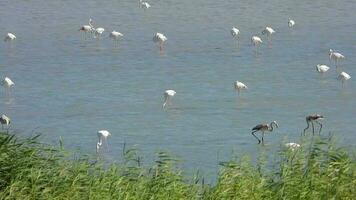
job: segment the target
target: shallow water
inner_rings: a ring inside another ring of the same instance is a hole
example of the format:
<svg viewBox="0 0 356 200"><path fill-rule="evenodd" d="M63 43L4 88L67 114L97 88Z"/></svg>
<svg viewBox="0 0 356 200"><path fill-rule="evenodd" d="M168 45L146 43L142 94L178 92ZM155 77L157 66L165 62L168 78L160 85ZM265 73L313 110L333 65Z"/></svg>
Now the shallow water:
<svg viewBox="0 0 356 200"><path fill-rule="evenodd" d="M333 64L328 61L328 52L330 48L338 50L346 56L340 67L352 76L356 74L356 42L355 1L253 1L169 0L165 1L150 0L152 7L145 11L139 8L137 1L47 1L43 0L25 1L1 0L0 5L0 24L1 36L8 32L14 32L18 39L11 44L0 42L0 77L9 76L16 84L9 99L1 92L0 111L12 118L14 132L24 135L30 134L34 131L42 133L46 142L56 143L62 137L66 146L72 149L80 148L83 152L94 153L97 139L96 130L107 129L113 134L109 141L110 149L106 156L113 160L120 159L124 141L129 146L136 145L143 153L146 160L151 161L157 149L167 150L182 158L185 166L191 169L203 169L207 174L214 173L218 161L228 158L232 153L255 155L261 148L250 134L251 128L261 122L278 121L280 128L272 134L266 136L267 148L278 146L281 141L299 141L300 133L306 125L304 116L314 113L325 114L323 134L334 133L347 145L352 145L355 140L356 87L352 78L343 89L336 79L337 73ZM250 41L252 35L260 35L263 28L268 25L276 30L270 46L264 43L255 57ZM87 24L88 18L93 18L95 24L106 29L102 40L86 39L77 31L81 25ZM152 39L154 32L163 32L168 38L164 53L160 54ZM177 91L172 107L162 111L164 89L173 89ZM113 30L121 31L125 36L117 49L108 37L108 33ZM248 84L249 89L238 97L232 86L236 79ZM315 64L328 64L332 68L323 77L316 73ZM231 26L237 26L241 32L239 45L232 40L230 33ZM289 16L297 22L293 29L288 28L287 23Z"/></svg>

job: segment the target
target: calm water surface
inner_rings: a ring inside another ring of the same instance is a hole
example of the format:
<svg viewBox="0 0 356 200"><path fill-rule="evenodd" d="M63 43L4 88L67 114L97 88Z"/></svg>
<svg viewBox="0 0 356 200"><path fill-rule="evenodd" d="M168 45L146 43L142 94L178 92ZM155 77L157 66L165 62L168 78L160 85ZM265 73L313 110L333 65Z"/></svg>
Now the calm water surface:
<svg viewBox="0 0 356 200"><path fill-rule="evenodd" d="M11 44L0 42L0 77L9 76L15 83L11 98L7 98L0 92L0 112L5 113L13 119L13 131L22 135L29 135L33 131L42 133L44 142L56 143L61 135L67 148L74 149L80 148L83 152L94 154L97 139L96 132L101 129L107 129L114 135L109 139L110 149L106 156L112 160L120 160L124 141L130 146L135 145L139 148L147 161L152 161L156 150L167 150L182 158L185 167L192 169L201 169L208 174L216 171L217 160L223 160L231 156L232 152L254 155L263 148L277 147L281 141L299 141L300 133L306 125L304 116L314 113L321 113L325 116L323 134L334 133L347 145L352 145L355 140L356 86L352 78L344 89L336 79L337 73L335 67L328 61L328 49L332 48L342 52L347 58L341 62L341 69L356 77L356 1L305 1L257 1L169 0L163 1L151 0L151 9L144 11L138 7L138 1L48 0L1 0L0 5L0 33L14 32L18 39ZM266 136L267 147L259 147L249 131L255 124L278 120L280 127L274 134ZM251 35L260 35L263 28L268 25L276 30L271 47L265 44L261 46L258 57L254 55L250 42ZM78 30L81 25L87 24L89 18L93 18L95 24L106 29L101 40L83 39ZM168 38L164 54L160 54L151 40L154 32L163 32ZM173 89L177 91L172 107L165 111L161 109L164 89ZM121 31L125 36L117 49L108 37L108 33L113 30ZM249 90L238 97L233 89L233 83L237 79L249 85ZM316 73L315 64L328 64L332 68L323 77ZM240 42L238 46L232 40L230 30L233 25L241 30ZM287 22L289 17L296 21L296 27L288 29Z"/></svg>

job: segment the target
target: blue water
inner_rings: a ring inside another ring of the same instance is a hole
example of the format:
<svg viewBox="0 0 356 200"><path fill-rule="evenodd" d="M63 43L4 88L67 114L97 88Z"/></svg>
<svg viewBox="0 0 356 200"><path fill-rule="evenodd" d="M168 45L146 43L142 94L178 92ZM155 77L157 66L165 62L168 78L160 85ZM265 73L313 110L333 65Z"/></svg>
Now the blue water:
<svg viewBox="0 0 356 200"><path fill-rule="evenodd" d="M61 136L67 148L80 150L94 155L98 129L108 129L112 134L109 143L110 149L106 156L113 160L120 160L123 143L139 148L147 161L152 161L157 150L166 150L182 158L185 167L192 169L203 169L207 174L214 173L218 160L224 160L234 153L255 155L261 148L250 134L251 127L263 122L278 121L280 128L265 138L268 147L277 147L281 141L299 142L301 132L306 125L304 116L318 112L325 116L323 134L334 133L348 146L355 141L356 87L353 78L342 88L340 82L336 80L337 73L335 67L328 61L328 52L330 48L338 50L347 57L341 63L341 68L352 76L356 76L356 24L356 1L305 1L243 1L183 0L149 1L152 7L145 11L138 7L138 1L100 1L96 0L60 1L35 0L31 1L11 0L1 0L0 5L0 33L14 32L18 39L11 43L0 42L0 77L9 76L16 84L9 99L0 93L0 112L9 115L13 122L12 131L21 135L28 135L34 132L43 133L42 140L56 144ZM259 54L255 57L250 41L251 35L260 35L264 26L272 26L276 31L270 48L265 42L259 50ZM87 24L91 17L97 26L106 28L102 40L84 39L78 30L81 25ZM163 32L168 38L164 53L160 54L157 46L153 44L152 37L155 32ZM174 89L177 93L170 108L162 111L163 93L165 89ZM111 30L121 31L125 36L117 49L107 35ZM250 87L238 97L233 88L234 80L240 80ZM315 71L315 64L327 64L332 68L323 77ZM231 26L237 26L241 32L239 46L232 39L230 33ZM296 25L292 30L287 27L288 17L296 20Z"/></svg>

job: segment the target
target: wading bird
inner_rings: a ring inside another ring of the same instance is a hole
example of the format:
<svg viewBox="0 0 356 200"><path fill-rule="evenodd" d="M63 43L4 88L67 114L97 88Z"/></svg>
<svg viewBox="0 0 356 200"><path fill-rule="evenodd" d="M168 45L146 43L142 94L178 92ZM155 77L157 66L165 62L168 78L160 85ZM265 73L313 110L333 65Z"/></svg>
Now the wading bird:
<svg viewBox="0 0 356 200"><path fill-rule="evenodd" d="M145 10L151 7L151 6L148 2L140 0L139 1L139 6Z"/></svg>
<svg viewBox="0 0 356 200"><path fill-rule="evenodd" d="M293 151L299 148L300 148L300 144L296 143L286 143L285 146L286 147L289 149L291 149Z"/></svg>
<svg viewBox="0 0 356 200"><path fill-rule="evenodd" d="M262 143L264 143L264 137L265 131L267 131L272 132L274 129L274 125L277 129L279 127L276 121L274 121L269 124L260 124L256 126L253 129L252 127L252 132L251 134L258 140L258 144L260 144L262 139ZM262 132L262 136L261 140L255 135L255 131L256 132L258 131Z"/></svg>
<svg viewBox="0 0 356 200"><path fill-rule="evenodd" d="M338 78L336 78L342 82L342 87L344 87L345 81L346 81L352 78L351 77L351 76L345 72L341 72L338 76Z"/></svg>
<svg viewBox="0 0 356 200"><path fill-rule="evenodd" d="M256 36L252 36L251 41L251 42L255 47L255 52L256 54L258 50L258 46L262 43L262 39L260 37Z"/></svg>
<svg viewBox="0 0 356 200"><path fill-rule="evenodd" d="M345 58L345 56L340 53L335 51L331 49L329 51L329 58L330 62L332 60L334 60L336 68L337 66L338 68L338 64L339 60L341 60Z"/></svg>
<svg viewBox="0 0 356 200"><path fill-rule="evenodd" d="M13 81L8 77L6 77L1 81L1 85L5 88L5 92L7 96L10 94L10 88L14 86L15 85Z"/></svg>
<svg viewBox="0 0 356 200"><path fill-rule="evenodd" d="M163 45L165 44L163 43L167 41L167 38L164 34L160 33L155 33L153 37L153 41L154 43L158 43L160 48L160 51L163 51L164 46Z"/></svg>
<svg viewBox="0 0 356 200"><path fill-rule="evenodd" d="M176 92L173 90L166 90L164 93L164 99L163 108L165 108L167 104L171 104L171 99L174 95L175 97Z"/></svg>
<svg viewBox="0 0 356 200"><path fill-rule="evenodd" d="M108 149L108 145L107 138L112 135L111 134L109 131L105 130L99 130L97 133L98 137L98 141L96 147L96 153L98 153L100 148L102 147L103 143L104 142L105 142Z"/></svg>
<svg viewBox="0 0 356 200"><path fill-rule="evenodd" d="M94 32L95 34L95 38L98 38L99 39L101 35L102 35L105 30L104 28L100 27L98 28L96 28Z"/></svg>
<svg viewBox="0 0 356 200"><path fill-rule="evenodd" d="M118 44L119 39L121 39L124 35L121 33L116 31L112 31L109 36L109 37L113 39L116 44L117 46Z"/></svg>
<svg viewBox="0 0 356 200"><path fill-rule="evenodd" d="M92 23L92 19L89 19L89 25L83 25L79 30L79 31L84 32L85 36L87 36L87 33L93 33L95 29L94 28L93 24Z"/></svg>
<svg viewBox="0 0 356 200"><path fill-rule="evenodd" d="M5 42L15 40L16 38L16 36L12 33L7 33L5 36L4 40Z"/></svg>
<svg viewBox="0 0 356 200"><path fill-rule="evenodd" d="M263 35L267 35L267 40L270 44L271 41L271 38L272 34L276 33L275 32L274 29L273 29L270 27L265 27L265 28L262 32Z"/></svg>
<svg viewBox="0 0 356 200"><path fill-rule="evenodd" d="M238 41L240 32L239 29L235 28L237 27L232 27L231 31L230 32L233 38L237 41Z"/></svg>
<svg viewBox="0 0 356 200"><path fill-rule="evenodd" d="M234 84L235 90L237 90L239 96L241 94L239 93L243 90L247 90L248 88L244 83L237 81L235 81Z"/></svg>
<svg viewBox="0 0 356 200"><path fill-rule="evenodd" d="M315 131L314 128L314 122L320 125L319 133L320 135L322 128L322 124L317 120L321 120L325 118L322 115L318 114L313 114L315 115L310 115L306 117L306 120L307 126L304 130L303 133L305 136L305 132L308 128L309 129L311 123L312 126L313 136Z"/></svg>
<svg viewBox="0 0 356 200"><path fill-rule="evenodd" d="M0 119L0 122L2 126L2 129L4 129L4 125L6 125L8 131L11 121L11 119L5 115L3 114Z"/></svg>
<svg viewBox="0 0 356 200"><path fill-rule="evenodd" d="M288 20L288 25L290 28L294 26L295 25L295 21L291 19Z"/></svg>
<svg viewBox="0 0 356 200"><path fill-rule="evenodd" d="M317 72L322 73L323 73L327 72L330 68L326 65L321 64L317 64L316 67Z"/></svg>

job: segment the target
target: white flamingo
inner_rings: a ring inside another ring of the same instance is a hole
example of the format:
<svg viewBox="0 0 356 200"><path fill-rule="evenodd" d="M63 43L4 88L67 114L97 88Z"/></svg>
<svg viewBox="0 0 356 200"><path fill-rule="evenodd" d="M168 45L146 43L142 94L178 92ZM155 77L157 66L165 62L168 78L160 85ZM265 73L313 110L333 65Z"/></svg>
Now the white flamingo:
<svg viewBox="0 0 356 200"><path fill-rule="evenodd" d="M237 90L239 96L241 91L242 90L247 90L248 88L244 83L237 81L236 82L235 80L234 84L235 90Z"/></svg>
<svg viewBox="0 0 356 200"><path fill-rule="evenodd" d="M331 68L326 65L321 64L317 64L316 67L317 72L322 73L328 72L327 71Z"/></svg>
<svg viewBox="0 0 356 200"><path fill-rule="evenodd" d="M285 147L293 151L298 150L296 149L300 148L301 145L300 144L291 142L292 143L287 143L286 142Z"/></svg>
<svg viewBox="0 0 356 200"><path fill-rule="evenodd" d="M345 81L349 81L347 80L351 79L351 76L345 72L341 72L338 76L338 78L336 78L342 82L342 86L344 87L344 85Z"/></svg>
<svg viewBox="0 0 356 200"><path fill-rule="evenodd" d="M89 19L89 25L83 25L79 30L79 31L84 32L85 36L87 36L87 33L91 33L95 31L93 30L95 30L93 25L92 23L92 19Z"/></svg>
<svg viewBox="0 0 356 200"><path fill-rule="evenodd" d="M16 39L16 36L12 33L7 33L5 36L4 40L5 42L10 41L12 41Z"/></svg>
<svg viewBox="0 0 356 200"><path fill-rule="evenodd" d="M271 42L271 38L272 34L276 33L275 32L273 28L269 27L265 27L265 28L262 32L263 35L267 35L267 38L268 42Z"/></svg>
<svg viewBox="0 0 356 200"><path fill-rule="evenodd" d="M164 46L163 46L164 44L167 40L167 38L164 34L160 33L155 33L153 37L153 42L158 43L160 48L160 51L163 51Z"/></svg>
<svg viewBox="0 0 356 200"><path fill-rule="evenodd" d="M116 31L112 31L109 36L111 38L115 41L116 45L118 45L119 38L120 40L124 35L121 33Z"/></svg>
<svg viewBox="0 0 356 200"><path fill-rule="evenodd" d="M295 21L291 19L289 19L288 21L288 25L291 29L295 24Z"/></svg>
<svg viewBox="0 0 356 200"><path fill-rule="evenodd" d="M140 0L139 0L139 4L141 7L142 8L145 10L151 7L151 6L148 2Z"/></svg>
<svg viewBox="0 0 356 200"><path fill-rule="evenodd" d="M230 32L233 38L237 40L236 41L238 40L240 32L239 29L235 28L237 27L232 27L231 31Z"/></svg>
<svg viewBox="0 0 356 200"><path fill-rule="evenodd" d="M1 82L1 84L5 89L6 96L8 96L10 93L10 88L14 86L15 85L13 81L8 77L5 77Z"/></svg>
<svg viewBox="0 0 356 200"><path fill-rule="evenodd" d="M258 46L262 43L262 39L260 37L256 36L252 36L251 41L251 43L255 46L255 50L256 54L258 50Z"/></svg>
<svg viewBox="0 0 356 200"><path fill-rule="evenodd" d="M98 38L99 39L101 35L102 35L105 30L105 29L101 27L97 27L99 28L96 28L94 32L95 34L95 38Z"/></svg>
<svg viewBox="0 0 356 200"><path fill-rule="evenodd" d="M166 105L171 103L171 97L172 99L174 95L175 97L176 92L173 90L166 90L164 93L164 99L163 108L167 107L166 106Z"/></svg>
<svg viewBox="0 0 356 200"><path fill-rule="evenodd" d="M98 140L96 147L96 152L98 153L103 144L103 142L105 142L108 149L108 145L107 138L112 135L111 134L109 131L105 130L100 130L97 132Z"/></svg>
<svg viewBox="0 0 356 200"><path fill-rule="evenodd" d="M11 122L11 119L5 115L3 114L0 118L0 122L2 126L2 129L4 129L4 126L5 124L8 130Z"/></svg>
<svg viewBox="0 0 356 200"><path fill-rule="evenodd" d="M338 68L338 64L339 60L343 59L346 57L340 53L335 51L331 49L329 51L329 58L330 60L334 60L336 68L337 66Z"/></svg>

